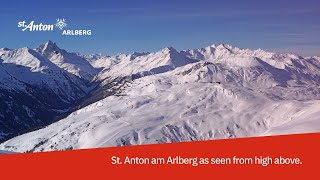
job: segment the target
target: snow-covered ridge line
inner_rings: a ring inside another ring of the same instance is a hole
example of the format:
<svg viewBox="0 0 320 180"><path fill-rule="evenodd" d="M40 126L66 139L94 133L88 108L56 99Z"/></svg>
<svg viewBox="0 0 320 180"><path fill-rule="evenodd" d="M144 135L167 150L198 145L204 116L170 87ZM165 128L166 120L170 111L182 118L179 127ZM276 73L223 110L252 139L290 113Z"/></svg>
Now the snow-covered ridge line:
<svg viewBox="0 0 320 180"><path fill-rule="evenodd" d="M165 48L157 52L124 54L111 56L70 54L57 47L55 43L50 42L38 48L37 52L43 55L61 69L80 78L87 73L88 68L82 68L78 71L64 67L68 60L59 65L60 61L59 57L79 56L75 62L87 60L94 67L100 70L94 76L92 82L100 84L89 90L83 105L89 105L71 113L68 117L41 129L15 137L1 144L0 149L18 152L27 152L114 146L178 142L243 137L278 134L315 132L320 131L320 87L320 62L318 57L311 57L307 58L291 53L277 53L269 52L259 49L255 50L243 49L224 44L191 50L178 51L171 47ZM73 63L77 66L82 67L82 63Z"/></svg>
<svg viewBox="0 0 320 180"><path fill-rule="evenodd" d="M92 88L89 83L93 77L98 71L94 68L84 59L74 53L70 53L61 49L54 43L50 41L36 49L24 48L12 49L4 48L0 49L0 103L1 107L0 112L0 142L9 137L37 128L41 127L58 119L57 118L67 112L66 109L71 109L78 104L80 100L86 96Z"/></svg>

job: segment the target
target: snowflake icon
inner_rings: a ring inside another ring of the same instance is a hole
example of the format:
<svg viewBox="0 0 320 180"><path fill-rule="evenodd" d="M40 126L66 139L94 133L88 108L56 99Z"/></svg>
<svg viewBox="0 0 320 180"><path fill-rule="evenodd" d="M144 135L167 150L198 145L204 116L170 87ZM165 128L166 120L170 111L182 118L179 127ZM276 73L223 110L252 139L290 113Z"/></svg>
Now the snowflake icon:
<svg viewBox="0 0 320 180"><path fill-rule="evenodd" d="M58 22L54 25L61 30L67 26L66 20L63 18L64 19L59 19L58 17L57 21Z"/></svg>

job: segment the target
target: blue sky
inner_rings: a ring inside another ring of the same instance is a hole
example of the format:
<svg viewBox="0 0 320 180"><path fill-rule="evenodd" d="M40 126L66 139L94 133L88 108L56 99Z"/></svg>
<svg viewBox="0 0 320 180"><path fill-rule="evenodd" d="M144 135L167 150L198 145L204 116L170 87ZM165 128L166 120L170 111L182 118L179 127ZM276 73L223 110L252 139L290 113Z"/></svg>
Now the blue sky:
<svg viewBox="0 0 320 180"><path fill-rule="evenodd" d="M111 54L150 51L155 51L167 46L171 46L179 50L203 47L213 44L225 43L244 48L261 48L274 51L286 51L299 53L306 56L315 55L320 55L320 2L309 0L270 0L266 1L250 0L227 0L213 1L206 0L182 1L169 0L154 1L148 0L88 1L63 1L59 0L51 1L38 1L34 0L22 1L9 0L1 2L0 13L1 29L0 47L14 48L27 46L33 48L50 39L66 50L87 53L96 53ZM62 36L60 32L23 32L17 27L17 23L24 20L28 22L33 20L37 23L44 23L53 24L57 18L66 18L68 25L68 29L92 29L92 36Z"/></svg>

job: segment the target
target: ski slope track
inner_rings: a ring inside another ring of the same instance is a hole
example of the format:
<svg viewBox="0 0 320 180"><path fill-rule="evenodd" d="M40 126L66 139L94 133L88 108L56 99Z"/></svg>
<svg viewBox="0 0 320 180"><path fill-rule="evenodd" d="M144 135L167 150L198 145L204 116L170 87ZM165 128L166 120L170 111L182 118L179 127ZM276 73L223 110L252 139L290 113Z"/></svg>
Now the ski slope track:
<svg viewBox="0 0 320 180"><path fill-rule="evenodd" d="M42 50L49 46L59 53L65 54L68 52L59 50L53 42L49 42L35 51L50 62L45 67L56 65L50 69L59 69L87 82L98 83L98 86L87 88L85 98L82 102L86 106L74 111L66 117L43 128L14 137L0 144L0 150L15 152L31 152L118 146L194 141L272 135L320 132L320 57L304 57L290 53L279 53L267 52L260 49L256 50L244 49L225 44L211 46L199 49L179 51L171 47L165 48L157 52L150 52L114 55L110 56L98 54L92 55L72 54L78 57L72 68L65 68L55 56ZM1 83L14 84L23 90L23 83L19 80L6 81L8 74L0 69ZM31 66L31 71L40 72L46 69L42 66L38 66L36 62ZM13 87L14 91L19 88ZM0 68L8 69L2 66Z"/></svg>

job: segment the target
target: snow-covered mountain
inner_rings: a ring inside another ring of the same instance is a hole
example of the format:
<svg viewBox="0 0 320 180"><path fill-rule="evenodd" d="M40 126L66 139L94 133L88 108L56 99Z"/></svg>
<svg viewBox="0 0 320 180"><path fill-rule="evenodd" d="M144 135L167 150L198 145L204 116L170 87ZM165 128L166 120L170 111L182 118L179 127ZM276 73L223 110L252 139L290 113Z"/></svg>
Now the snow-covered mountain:
<svg viewBox="0 0 320 180"><path fill-rule="evenodd" d="M15 154L13 152L5 151L0 150L0 155L3 154Z"/></svg>
<svg viewBox="0 0 320 180"><path fill-rule="evenodd" d="M112 57L107 55L97 54L84 55L78 54L81 56L85 59L95 68L99 69L109 67L115 63L117 59L116 60L116 56L112 56Z"/></svg>
<svg viewBox="0 0 320 180"><path fill-rule="evenodd" d="M150 74L148 73L156 74L161 73L172 70L176 68L187 64L196 62L198 60L191 59L178 52L178 51L171 47L165 48L158 52L152 53L134 53L127 55L119 55L114 58L119 60L117 61L111 59L108 61L116 62L118 63L112 63L113 66L108 66L105 70L100 72L97 76L98 76L100 80L103 80L110 77L115 77L131 75L138 75L136 76L142 75L143 77L144 73Z"/></svg>
<svg viewBox="0 0 320 180"><path fill-rule="evenodd" d="M61 115L69 111L83 98L87 95L90 89L86 81L78 77L59 67L48 59L32 49L28 48L21 48L12 50L4 48L0 50L0 98L0 140L43 126L57 119ZM82 60L86 63L88 61Z"/></svg>
<svg viewBox="0 0 320 180"><path fill-rule="evenodd" d="M76 53L70 53L64 50L59 48L54 42L50 41L48 41L48 42L39 46L36 50L38 52L59 67L83 79L88 81L92 80L93 76L95 76L98 71L98 70L93 67L92 66L92 65L83 58Z"/></svg>
<svg viewBox="0 0 320 180"><path fill-rule="evenodd" d="M42 129L15 137L1 144L0 149L18 152L27 152L114 146L176 142L266 135L316 132L320 132L320 60L316 57L305 58L295 54L267 52L261 49L255 50L237 48L226 44L221 44L193 50L178 51L173 48L165 48L157 52L145 53L134 53L127 55L105 56L99 55L81 56L95 67L103 68L92 80L101 84L89 92L82 104L91 104L74 112L67 117Z"/></svg>

